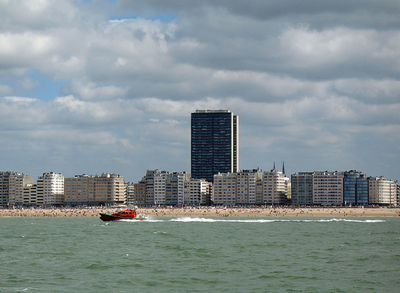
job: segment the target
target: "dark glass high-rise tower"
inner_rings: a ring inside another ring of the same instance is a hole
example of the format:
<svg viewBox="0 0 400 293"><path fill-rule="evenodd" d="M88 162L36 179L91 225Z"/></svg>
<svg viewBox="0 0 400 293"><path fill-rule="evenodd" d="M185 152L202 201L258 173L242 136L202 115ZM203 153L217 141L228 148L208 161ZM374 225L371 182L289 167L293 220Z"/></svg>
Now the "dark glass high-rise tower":
<svg viewBox="0 0 400 293"><path fill-rule="evenodd" d="M359 171L352 170L344 172L344 189L343 193L344 199L344 205L369 205L368 198L368 181L367 176Z"/></svg>
<svg viewBox="0 0 400 293"><path fill-rule="evenodd" d="M232 172L238 172L239 168L239 117L235 115L229 110L199 110L191 114L191 172L192 178L205 179L210 182L213 182L213 176L219 172L223 173Z"/></svg>

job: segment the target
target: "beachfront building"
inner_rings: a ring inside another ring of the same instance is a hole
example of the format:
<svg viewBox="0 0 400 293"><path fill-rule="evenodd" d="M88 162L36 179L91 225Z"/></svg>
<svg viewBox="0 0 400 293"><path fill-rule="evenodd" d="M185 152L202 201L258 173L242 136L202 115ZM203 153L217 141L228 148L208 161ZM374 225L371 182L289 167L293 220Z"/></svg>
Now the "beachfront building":
<svg viewBox="0 0 400 293"><path fill-rule="evenodd" d="M143 207L144 206L146 206L146 182L142 180L134 184L134 199L135 205Z"/></svg>
<svg viewBox="0 0 400 293"><path fill-rule="evenodd" d="M165 204L168 205L183 205L184 203L184 189L185 181L187 181L190 177L190 175L184 172L183 173L177 172L172 172L174 173L170 173L166 174L165 181Z"/></svg>
<svg viewBox="0 0 400 293"><path fill-rule="evenodd" d="M239 117L235 115L229 110L196 110L196 112L191 114L191 177L197 179L204 179L209 182L212 182L215 174L222 173L234 173L239 171Z"/></svg>
<svg viewBox="0 0 400 293"><path fill-rule="evenodd" d="M33 180L31 176L23 174L24 173L13 173L9 178L9 205L14 206L22 206L23 204L23 188L29 184L33 184Z"/></svg>
<svg viewBox="0 0 400 293"><path fill-rule="evenodd" d="M257 195L258 187L261 187L261 198L262 196L262 184L263 174L261 170L257 169L251 170L243 170L237 173L219 173L214 175L213 194L213 202L217 205L253 205L257 204ZM263 200L259 200L261 205L262 201Z"/></svg>
<svg viewBox="0 0 400 293"><path fill-rule="evenodd" d="M325 206L330 205L334 205L341 206L343 203L343 172L332 172L325 171L321 172L314 172L313 177L313 205L321 205Z"/></svg>
<svg viewBox="0 0 400 293"><path fill-rule="evenodd" d="M0 207L7 207L9 202L9 181L10 173L12 172L6 172L2 171L1 173L0 171Z"/></svg>
<svg viewBox="0 0 400 293"><path fill-rule="evenodd" d="M129 182L126 182L125 185L125 203L130 206L131 206L135 205L134 190L134 184Z"/></svg>
<svg viewBox="0 0 400 293"><path fill-rule="evenodd" d="M385 205L392 206L397 206L398 203L397 198L398 185L395 181L389 180L381 176L381 177L368 177L369 191L369 204Z"/></svg>
<svg viewBox="0 0 400 293"><path fill-rule="evenodd" d="M123 177L117 174L111 173L103 173L99 176L95 176L89 180L89 188L94 188L89 190L89 194L92 195L91 199L88 203L88 205L114 205L123 204L125 200L125 182Z"/></svg>
<svg viewBox="0 0 400 293"><path fill-rule="evenodd" d="M219 173L214 175L213 190L213 203L216 205L235 205L236 203L237 192L236 187L236 173Z"/></svg>
<svg viewBox="0 0 400 293"><path fill-rule="evenodd" d="M292 199L291 203L294 205L313 205L313 172L299 172L291 175L291 185Z"/></svg>
<svg viewBox="0 0 400 293"><path fill-rule="evenodd" d="M185 195L184 197L185 181L190 179L190 175L185 172L180 173L176 172L171 173L167 171L151 170L147 170L146 174L140 182L135 185L135 199L143 195L141 191L144 187L146 191L145 201L141 200L137 200L138 205L152 206L155 205L180 205L184 204Z"/></svg>
<svg viewBox="0 0 400 293"><path fill-rule="evenodd" d="M236 203L239 205L256 205L256 189L257 180L262 180L263 174L261 170L257 168L258 169L247 170L243 170L237 174L237 183L236 187L237 191L237 198Z"/></svg>
<svg viewBox="0 0 400 293"><path fill-rule="evenodd" d="M165 205L166 203L166 188L165 190L166 184L166 178L167 172L163 171L154 175L154 204L157 205Z"/></svg>
<svg viewBox="0 0 400 293"><path fill-rule="evenodd" d="M77 175L73 178L65 178L65 205L72 206L81 206L83 205L96 206L121 204L125 204L125 185L124 178L117 174L108 173L104 173L99 176L97 175Z"/></svg>
<svg viewBox="0 0 400 293"><path fill-rule="evenodd" d="M42 201L39 205L38 202L38 198L37 196L38 188L37 184L27 184L27 185L23 187L23 205L26 206L37 206L43 204L43 202Z"/></svg>
<svg viewBox="0 0 400 293"><path fill-rule="evenodd" d="M287 193L289 181L289 178L285 176L283 172L275 170L275 168L270 171L263 172L263 204L270 205L280 205L287 204Z"/></svg>
<svg viewBox="0 0 400 293"><path fill-rule="evenodd" d="M344 186L343 193L343 203L347 206L351 205L360 206L368 205L368 180L366 175L359 171L353 170L344 172L343 185Z"/></svg>
<svg viewBox="0 0 400 293"><path fill-rule="evenodd" d="M400 206L400 183L396 181L397 191L397 206Z"/></svg>
<svg viewBox="0 0 400 293"><path fill-rule="evenodd" d="M64 178L64 192L65 204L69 206L73 206L92 205L94 204L94 175L88 175L85 174L81 175L77 175L72 178Z"/></svg>
<svg viewBox="0 0 400 293"><path fill-rule="evenodd" d="M43 179L38 178L36 184L27 184L23 189L23 205L26 206L43 206L44 204L44 186Z"/></svg>
<svg viewBox="0 0 400 293"><path fill-rule="evenodd" d="M156 175L161 173L161 171L157 169L153 170L148 170L147 169L146 174L142 180L144 180L146 184L146 197L145 204L146 206L150 206L154 205L155 201L154 195L155 197L154 183L154 179Z"/></svg>
<svg viewBox="0 0 400 293"><path fill-rule="evenodd" d="M154 188L155 181L155 177L166 171L161 171L157 169L153 170L148 170L146 171L146 175L138 182L134 184L134 193L135 201L138 206L153 206L155 203L155 186Z"/></svg>
<svg viewBox="0 0 400 293"><path fill-rule="evenodd" d="M43 206L44 204L44 180L42 177L38 177L36 185L36 205L39 206Z"/></svg>
<svg viewBox="0 0 400 293"><path fill-rule="evenodd" d="M23 193L24 187L29 184L33 184L33 180L31 176L26 175L22 173L16 172L2 171L0 174L0 206L6 207L7 206L23 206Z"/></svg>
<svg viewBox="0 0 400 293"><path fill-rule="evenodd" d="M211 205L211 192L212 184L204 179L195 179L191 178L191 179L185 182L185 193L184 191L185 200L184 198L185 205L194 206L198 206L203 205L207 206Z"/></svg>
<svg viewBox="0 0 400 293"><path fill-rule="evenodd" d="M29 184L33 184L33 180L32 177L24 174L18 173L15 174L11 176L10 175L9 188L10 193L9 196L9 204L13 206L22 206L23 204L23 188Z"/></svg>
<svg viewBox="0 0 400 293"><path fill-rule="evenodd" d="M43 175L38 177L43 184L44 200L43 204L47 206L51 206L56 205L56 206L64 204L64 177L61 173L50 172L48 173L43 173Z"/></svg>

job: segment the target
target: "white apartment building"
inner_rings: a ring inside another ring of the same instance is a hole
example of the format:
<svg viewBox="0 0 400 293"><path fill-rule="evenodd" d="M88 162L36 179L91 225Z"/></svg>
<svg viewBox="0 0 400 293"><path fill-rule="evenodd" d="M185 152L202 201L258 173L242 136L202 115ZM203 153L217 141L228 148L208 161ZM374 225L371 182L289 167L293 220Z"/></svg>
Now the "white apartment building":
<svg viewBox="0 0 400 293"><path fill-rule="evenodd" d="M184 200L185 204L194 206L205 205L210 205L211 200L211 196L210 191L212 184L204 179L189 179L191 180L185 182L185 198Z"/></svg>
<svg viewBox="0 0 400 293"><path fill-rule="evenodd" d="M23 199L24 187L29 184L33 184L33 179L29 176L22 173L16 172L2 171L0 174L0 206L15 206L23 205Z"/></svg>
<svg viewBox="0 0 400 293"><path fill-rule="evenodd" d="M235 205L236 203L237 192L236 187L236 173L219 173L214 175L213 192L213 200L214 204L219 205Z"/></svg>
<svg viewBox="0 0 400 293"><path fill-rule="evenodd" d="M395 181L389 180L383 177L368 177L369 193L369 203L372 204L386 205L397 206L398 202L397 198L398 198L397 192L398 188L398 184Z"/></svg>
<svg viewBox="0 0 400 293"><path fill-rule="evenodd" d="M263 204L273 205L286 204L287 202L287 197L289 178L285 176L284 172L273 170L263 173Z"/></svg>
<svg viewBox="0 0 400 293"><path fill-rule="evenodd" d="M214 204L221 205L253 205L257 203L257 183L262 180L263 174L261 170L257 169L251 170L243 170L238 173L219 173L214 175L213 194L213 200Z"/></svg>
<svg viewBox="0 0 400 293"><path fill-rule="evenodd" d="M262 171L258 169L254 169L252 170L243 170L237 174L237 204L242 205L248 205L246 204L252 205L256 204L256 181L262 178Z"/></svg>
<svg viewBox="0 0 400 293"><path fill-rule="evenodd" d="M52 172L48 173L43 173L43 175L38 178L43 180L43 181L44 189L43 187L44 193L44 205L63 205L64 203L64 176L59 173Z"/></svg>
<svg viewBox="0 0 400 293"><path fill-rule="evenodd" d="M166 183L166 177L167 173L166 170L161 172L154 175L154 204L157 205L165 205L166 203L166 189L165 191Z"/></svg>
<svg viewBox="0 0 400 293"><path fill-rule="evenodd" d="M341 206L343 203L343 180L344 176L343 172L329 172L326 171L322 172L314 172L313 177L313 204L318 205L337 205Z"/></svg>
<svg viewBox="0 0 400 293"><path fill-rule="evenodd" d="M182 172L183 173L175 172L171 173L167 171L160 171L156 170L153 174L151 185L152 193L153 191L154 204L159 205L180 205L184 204L185 196L185 181L189 179L189 174ZM146 190L149 191L150 190L146 185Z"/></svg>
<svg viewBox="0 0 400 293"><path fill-rule="evenodd" d="M65 188L64 192L65 204L73 206L78 205L106 205L123 204L125 201L125 196L126 192L124 178L117 174L109 173L104 173L100 176L96 175L77 175L73 178L65 178L64 183Z"/></svg>
<svg viewBox="0 0 400 293"><path fill-rule="evenodd" d="M23 205L23 199L24 187L28 184L33 184L33 180L32 177L24 174L18 173L14 173L14 174L10 176L9 187L9 204L19 206Z"/></svg>
<svg viewBox="0 0 400 293"><path fill-rule="evenodd" d="M125 200L125 204L129 206L136 205L135 201L134 192L134 184L129 182L126 182L125 184L126 196Z"/></svg>
<svg viewBox="0 0 400 293"><path fill-rule="evenodd" d="M166 205L183 205L184 203L184 192L185 186L184 182L190 178L190 175L184 172L180 173L178 172L174 172L172 173L168 173L166 176L166 184L165 191Z"/></svg>
<svg viewBox="0 0 400 293"><path fill-rule="evenodd" d="M157 169L155 170L148 170L147 169L146 174L143 178L142 181L144 181L146 186L146 193L145 202L146 206L151 206L155 204L154 194L155 196L154 187L154 179L156 175L161 173L161 171Z"/></svg>

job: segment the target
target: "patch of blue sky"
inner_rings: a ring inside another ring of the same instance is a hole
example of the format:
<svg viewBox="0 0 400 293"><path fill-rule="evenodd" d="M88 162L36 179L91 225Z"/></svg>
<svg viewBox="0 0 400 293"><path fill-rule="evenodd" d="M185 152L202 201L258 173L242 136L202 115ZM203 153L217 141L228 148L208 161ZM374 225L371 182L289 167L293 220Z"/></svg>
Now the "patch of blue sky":
<svg viewBox="0 0 400 293"><path fill-rule="evenodd" d="M42 100L47 101L52 100L58 97L62 94L62 88L70 82L67 80L58 80L48 76L40 74L38 70L32 69L27 72L24 78L29 78L33 83L35 85L29 88L25 88L19 85L19 81L14 82L15 92L19 95L23 96Z"/></svg>
<svg viewBox="0 0 400 293"><path fill-rule="evenodd" d="M139 14L135 15L124 15L112 16L111 15L110 20L118 20L131 19L135 19L142 18L147 20L158 21L156 20L167 23L172 22L176 20L178 16L178 14L167 13L163 13L161 14L156 14L149 16L144 16Z"/></svg>

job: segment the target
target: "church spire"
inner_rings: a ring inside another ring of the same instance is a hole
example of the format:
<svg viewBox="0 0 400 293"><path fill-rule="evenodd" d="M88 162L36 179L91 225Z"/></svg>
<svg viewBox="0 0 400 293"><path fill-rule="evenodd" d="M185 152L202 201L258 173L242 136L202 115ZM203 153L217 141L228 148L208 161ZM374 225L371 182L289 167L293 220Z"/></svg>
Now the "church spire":
<svg viewBox="0 0 400 293"><path fill-rule="evenodd" d="M273 167L273 171L277 170L276 169L275 166L275 162L274 160Z"/></svg>
<svg viewBox="0 0 400 293"><path fill-rule="evenodd" d="M283 160L282 172L285 176L285 169L284 162Z"/></svg>

